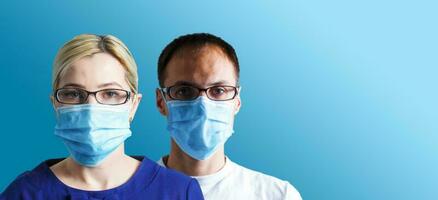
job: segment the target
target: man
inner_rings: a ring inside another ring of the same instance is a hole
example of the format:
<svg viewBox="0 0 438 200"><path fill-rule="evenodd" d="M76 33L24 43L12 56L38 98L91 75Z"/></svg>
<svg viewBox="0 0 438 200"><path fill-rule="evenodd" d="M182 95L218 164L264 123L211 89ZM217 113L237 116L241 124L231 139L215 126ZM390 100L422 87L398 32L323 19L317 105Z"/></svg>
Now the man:
<svg viewBox="0 0 438 200"><path fill-rule="evenodd" d="M171 151L169 155L162 158L157 162L163 166L185 173L197 179L203 192L205 199L236 199L240 200L259 199L273 200L282 199L294 200L301 199L300 195L290 183L243 167L233 162L225 155L224 144L233 132L234 115L238 113L241 106L239 79L239 65L237 56L232 46L220 38L210 34L202 33L180 36L165 47L158 60L158 76L160 88L156 90L156 104L161 114L167 116L168 124L167 128L171 136Z"/></svg>

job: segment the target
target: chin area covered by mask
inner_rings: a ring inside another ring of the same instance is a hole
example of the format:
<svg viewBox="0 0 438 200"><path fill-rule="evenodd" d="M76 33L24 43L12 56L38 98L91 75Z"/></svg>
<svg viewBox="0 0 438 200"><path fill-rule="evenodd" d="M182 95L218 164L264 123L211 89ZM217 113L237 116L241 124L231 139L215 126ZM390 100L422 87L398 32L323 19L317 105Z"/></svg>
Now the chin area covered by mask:
<svg viewBox="0 0 438 200"><path fill-rule="evenodd" d="M201 96L196 99L189 101L184 101L174 100L166 101L168 112L167 121L168 119L168 124L167 128L170 133L172 138L183 151L193 158L199 160L204 160L209 158L216 152L218 148L224 144L233 133L233 125L234 105L229 101L213 101L205 97Z"/></svg>
<svg viewBox="0 0 438 200"><path fill-rule="evenodd" d="M102 162L105 158L121 145L127 138L131 136L130 123L130 108L127 106L117 106L94 104L83 104L81 105L62 106L56 109L57 115L57 123L55 129L55 135L59 137L65 144L72 158L80 165L91 167L95 166Z"/></svg>

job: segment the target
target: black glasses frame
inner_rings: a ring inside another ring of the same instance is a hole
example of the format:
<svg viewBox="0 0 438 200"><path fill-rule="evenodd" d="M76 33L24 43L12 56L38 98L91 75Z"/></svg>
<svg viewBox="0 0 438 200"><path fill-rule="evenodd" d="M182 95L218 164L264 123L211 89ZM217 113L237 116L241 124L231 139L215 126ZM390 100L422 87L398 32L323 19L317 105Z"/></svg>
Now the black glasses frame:
<svg viewBox="0 0 438 200"><path fill-rule="evenodd" d="M163 93L168 95L172 100L189 101L193 100L199 97L201 93L201 92L205 92L206 96L211 100L216 101L228 101L233 99L237 96L239 91L238 88L240 87L225 85L217 85L205 88L199 88L192 85L173 85L173 86L161 88L159 88ZM175 87L182 87L180 86L185 86L195 88L198 90L198 95L195 96L191 99L187 99L183 100L172 97L172 96L170 93L171 89ZM222 100L212 99L208 94L208 90L212 89L210 88L214 88L216 87L229 87L234 89L234 95L230 98Z"/></svg>
<svg viewBox="0 0 438 200"><path fill-rule="evenodd" d="M96 101L100 104L107 105L120 105L124 104L129 100L131 96L131 93L132 92L121 89L104 89L96 91L91 92L80 88L60 88L56 90L55 89L54 96L56 100L56 101L62 104L68 104L72 105L85 104L83 103L87 102L88 98L90 95L91 94L95 97ZM126 92L127 95L125 101L121 103L115 104L106 104L102 103L96 98L96 94L103 91L107 91L109 90L113 90ZM75 103L66 103L59 100L59 91L63 90L67 90L65 89L73 89L82 91L86 93L88 95L84 98L83 102Z"/></svg>

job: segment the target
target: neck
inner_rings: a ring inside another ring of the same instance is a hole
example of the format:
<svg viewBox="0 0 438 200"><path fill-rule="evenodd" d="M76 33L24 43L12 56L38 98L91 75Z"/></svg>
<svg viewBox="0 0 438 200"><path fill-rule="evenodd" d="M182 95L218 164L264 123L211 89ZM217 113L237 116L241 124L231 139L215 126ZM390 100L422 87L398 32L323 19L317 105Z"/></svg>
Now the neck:
<svg viewBox="0 0 438 200"><path fill-rule="evenodd" d="M51 168L55 173L65 184L79 189L88 190L104 190L114 188L126 182L134 174L140 163L136 160L124 154L123 143L97 166L93 167L88 167L80 165L70 158L68 158Z"/></svg>
<svg viewBox="0 0 438 200"><path fill-rule="evenodd" d="M217 172L224 167L225 163L225 159L224 148L223 146L218 149L211 157L205 160L197 160L191 157L181 150L177 144L172 140L171 143L171 151L169 155L164 161L169 168L179 171L187 175L192 176L203 176L213 174Z"/></svg>

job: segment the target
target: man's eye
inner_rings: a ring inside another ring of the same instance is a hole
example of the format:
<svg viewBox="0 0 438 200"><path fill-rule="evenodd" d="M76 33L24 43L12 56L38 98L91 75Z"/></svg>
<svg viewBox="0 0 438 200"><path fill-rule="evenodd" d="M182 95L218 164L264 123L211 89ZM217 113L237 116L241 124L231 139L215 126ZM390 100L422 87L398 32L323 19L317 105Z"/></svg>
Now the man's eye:
<svg viewBox="0 0 438 200"><path fill-rule="evenodd" d="M186 96L184 95L190 94L191 90L188 88L179 88L176 93L178 94L176 95L181 95Z"/></svg>
<svg viewBox="0 0 438 200"><path fill-rule="evenodd" d="M188 86L180 86L182 87L174 88L176 89L172 92L171 92L173 97L177 99L189 99L194 97L195 94L196 96L196 89Z"/></svg>
<svg viewBox="0 0 438 200"><path fill-rule="evenodd" d="M219 95L225 93L226 91L224 88L220 87L216 88L212 88L211 90L212 94L217 95Z"/></svg>
<svg viewBox="0 0 438 200"><path fill-rule="evenodd" d="M211 89L207 92L209 92L209 96L215 99L220 99L227 94L227 92L226 88L222 87L212 87L214 88L209 88Z"/></svg>

